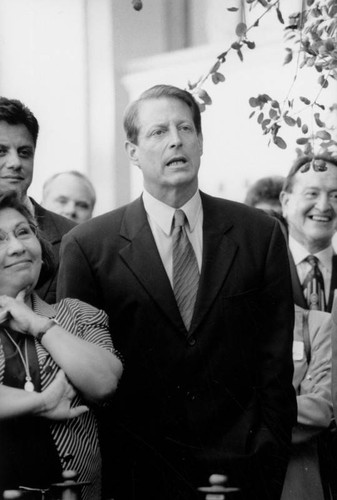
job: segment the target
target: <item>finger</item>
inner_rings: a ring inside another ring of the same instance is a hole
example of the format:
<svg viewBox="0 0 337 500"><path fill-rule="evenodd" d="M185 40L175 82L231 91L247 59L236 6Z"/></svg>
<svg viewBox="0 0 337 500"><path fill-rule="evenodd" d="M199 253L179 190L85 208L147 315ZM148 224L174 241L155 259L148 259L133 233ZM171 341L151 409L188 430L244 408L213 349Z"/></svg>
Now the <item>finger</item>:
<svg viewBox="0 0 337 500"><path fill-rule="evenodd" d="M76 418L81 415L89 411L89 409L88 407L84 405L81 405L70 409L70 417L68 418Z"/></svg>

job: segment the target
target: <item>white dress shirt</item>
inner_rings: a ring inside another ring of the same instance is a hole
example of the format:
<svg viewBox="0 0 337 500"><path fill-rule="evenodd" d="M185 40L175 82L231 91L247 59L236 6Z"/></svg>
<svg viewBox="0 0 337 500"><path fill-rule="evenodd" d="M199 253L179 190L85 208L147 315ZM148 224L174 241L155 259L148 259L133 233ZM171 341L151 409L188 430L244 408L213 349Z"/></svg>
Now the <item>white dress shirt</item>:
<svg viewBox="0 0 337 500"><path fill-rule="evenodd" d="M334 252L332 246L314 254L310 254L301 244L296 241L293 237L289 236L289 247L293 257L300 283L302 284L306 276L312 267L305 259L310 255L314 255L318 260L318 266L323 276L326 302L328 302L330 290L332 270L332 259Z"/></svg>
<svg viewBox="0 0 337 500"><path fill-rule="evenodd" d="M158 200L144 190L143 195L143 200L148 219L155 241L156 245L165 269L172 286L173 280L173 268L172 249L173 243L172 239L173 221L173 217L176 209ZM186 204L178 208L184 211L187 219L186 232L196 255L199 271L201 271L202 257L202 235L203 213L201 199L198 189L195 194Z"/></svg>

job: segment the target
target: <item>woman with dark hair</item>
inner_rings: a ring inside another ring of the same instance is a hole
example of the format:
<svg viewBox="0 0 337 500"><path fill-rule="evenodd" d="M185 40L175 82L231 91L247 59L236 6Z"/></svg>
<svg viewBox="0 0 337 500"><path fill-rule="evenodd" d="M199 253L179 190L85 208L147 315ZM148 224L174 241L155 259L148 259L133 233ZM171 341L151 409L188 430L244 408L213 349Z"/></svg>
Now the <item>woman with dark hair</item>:
<svg viewBox="0 0 337 500"><path fill-rule="evenodd" d="M33 292L38 282L47 278L52 265L52 258L31 214L19 200L15 191L0 196L0 443L0 491L24 486L34 488L47 488L51 483L61 481L63 470L72 469L79 473L79 482L89 482L82 489L82 499L101 499L100 484L101 462L95 417L89 406L101 403L110 397L115 391L122 372L122 364L114 350L108 330L107 318L104 312L75 299L65 299L54 305L48 305Z"/></svg>

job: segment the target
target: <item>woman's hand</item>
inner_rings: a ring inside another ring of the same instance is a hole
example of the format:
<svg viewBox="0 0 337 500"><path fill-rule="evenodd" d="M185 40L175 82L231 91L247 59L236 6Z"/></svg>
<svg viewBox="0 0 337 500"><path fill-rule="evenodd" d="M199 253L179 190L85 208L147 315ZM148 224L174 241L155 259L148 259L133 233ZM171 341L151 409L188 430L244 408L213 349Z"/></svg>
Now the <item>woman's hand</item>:
<svg viewBox="0 0 337 500"><path fill-rule="evenodd" d="M43 398L42 403L42 407L37 414L40 416L52 420L62 420L75 418L88 411L88 407L83 405L71 409L71 403L76 394L76 393L73 387L68 381L63 371L59 370L54 380L40 395Z"/></svg>
<svg viewBox="0 0 337 500"><path fill-rule="evenodd" d="M19 332L29 334L34 336L43 329L46 323L50 319L37 315L25 302L25 291L23 290L15 298L4 295L0 296L0 307L3 314L8 313L8 318L4 324L9 326L12 329Z"/></svg>

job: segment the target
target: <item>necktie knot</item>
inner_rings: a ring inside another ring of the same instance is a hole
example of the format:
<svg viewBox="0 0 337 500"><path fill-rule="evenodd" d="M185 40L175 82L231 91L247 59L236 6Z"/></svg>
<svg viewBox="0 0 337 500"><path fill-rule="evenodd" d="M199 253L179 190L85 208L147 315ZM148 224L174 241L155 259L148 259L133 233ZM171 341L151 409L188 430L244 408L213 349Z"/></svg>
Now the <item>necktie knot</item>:
<svg viewBox="0 0 337 500"><path fill-rule="evenodd" d="M306 260L313 268L317 266L318 264L318 259L317 257L313 255L309 255L306 259Z"/></svg>
<svg viewBox="0 0 337 500"><path fill-rule="evenodd" d="M173 222L174 228L181 227L183 227L185 224L186 216L183 210L178 209L178 210L175 211Z"/></svg>

